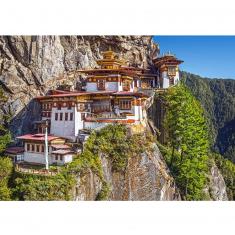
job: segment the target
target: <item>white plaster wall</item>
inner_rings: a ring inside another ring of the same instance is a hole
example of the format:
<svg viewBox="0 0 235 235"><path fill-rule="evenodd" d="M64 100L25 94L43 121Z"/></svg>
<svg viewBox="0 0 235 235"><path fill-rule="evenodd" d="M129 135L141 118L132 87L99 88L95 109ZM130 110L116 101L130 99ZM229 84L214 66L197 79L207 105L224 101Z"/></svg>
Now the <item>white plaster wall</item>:
<svg viewBox="0 0 235 235"><path fill-rule="evenodd" d="M72 162L73 158L73 155L71 154L66 154L68 155L64 155L64 159L63 163L66 164L64 163L68 163Z"/></svg>
<svg viewBox="0 0 235 235"><path fill-rule="evenodd" d="M123 91L122 82L118 82L118 91Z"/></svg>
<svg viewBox="0 0 235 235"><path fill-rule="evenodd" d="M86 91L98 91L97 87L97 83L95 82L87 82L86 87Z"/></svg>
<svg viewBox="0 0 235 235"><path fill-rule="evenodd" d="M179 76L179 72L177 70L176 75L174 78L174 83L175 85L178 84L179 80L180 80Z"/></svg>
<svg viewBox="0 0 235 235"><path fill-rule="evenodd" d="M24 161L27 162L42 164L45 164L45 157L44 153L28 152L24 152ZM49 164L53 163L52 162L52 160L49 154Z"/></svg>
<svg viewBox="0 0 235 235"><path fill-rule="evenodd" d="M131 119L137 120L141 120L142 118L142 107L140 106L132 106L132 112L134 115Z"/></svg>
<svg viewBox="0 0 235 235"><path fill-rule="evenodd" d="M109 124L111 123L106 123L92 122L84 122L84 124L85 128L89 129L93 129L98 128L98 129L104 127Z"/></svg>
<svg viewBox="0 0 235 235"><path fill-rule="evenodd" d="M67 107L62 107L60 111L56 108L52 108L51 123L51 134L58 136L65 137L71 137L75 136L75 121L76 117L75 110L74 106L70 111ZM65 113L68 113L68 121L65 121ZM70 119L70 113L73 113L73 119L71 122ZM56 122L55 117L55 113L58 113L58 119ZM63 113L63 119L61 122L60 117L60 113Z"/></svg>
<svg viewBox="0 0 235 235"><path fill-rule="evenodd" d="M169 88L169 79L167 75L167 71L165 71L162 73L163 83L163 88Z"/></svg>
<svg viewBox="0 0 235 235"><path fill-rule="evenodd" d="M58 156L58 160L55 160L55 154L52 154L51 158L51 162L54 163L58 164L59 165L64 165L64 164L72 162L73 158L73 155L72 154L68 154L64 155L62 159L64 160L60 160L60 156Z"/></svg>
<svg viewBox="0 0 235 235"><path fill-rule="evenodd" d="M79 112L75 111L74 119L75 123L75 131L74 136L78 136L79 130L83 129L84 127L84 121L81 120L81 112Z"/></svg>
<svg viewBox="0 0 235 235"><path fill-rule="evenodd" d="M105 87L106 90L109 91L118 91L119 87L118 82L106 82Z"/></svg>

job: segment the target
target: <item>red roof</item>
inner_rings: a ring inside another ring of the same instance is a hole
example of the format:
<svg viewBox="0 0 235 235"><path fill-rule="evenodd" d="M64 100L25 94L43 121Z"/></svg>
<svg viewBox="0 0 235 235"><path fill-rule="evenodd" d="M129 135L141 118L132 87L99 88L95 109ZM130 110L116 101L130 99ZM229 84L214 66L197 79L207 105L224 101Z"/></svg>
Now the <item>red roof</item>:
<svg viewBox="0 0 235 235"><path fill-rule="evenodd" d="M24 147L10 147L8 148L7 148L5 152L11 154L23 153L24 151Z"/></svg>
<svg viewBox="0 0 235 235"><path fill-rule="evenodd" d="M125 95L130 96L135 96L144 97L148 97L148 96L140 92L136 92L124 91L121 91L113 93L113 95L120 95L120 96L124 95L125 97Z"/></svg>
<svg viewBox="0 0 235 235"><path fill-rule="evenodd" d="M36 97L36 99L44 99L56 97L71 97L71 96L73 97L85 95L100 94L110 94L116 91L99 91L89 92L85 91L81 91L79 92L70 92L62 94L51 95L43 96Z"/></svg>
<svg viewBox="0 0 235 235"><path fill-rule="evenodd" d="M74 153L70 150L58 149L60 150L52 151L52 154L59 154L63 155L71 153Z"/></svg>
<svg viewBox="0 0 235 235"><path fill-rule="evenodd" d="M21 136L17 137L17 139L28 140L34 140L41 141L45 141L45 135L43 134L28 134ZM50 135L48 135L48 141L51 141L56 139L61 138L61 137Z"/></svg>
<svg viewBox="0 0 235 235"><path fill-rule="evenodd" d="M56 146L55 144L50 146L54 147L52 148L59 149L70 149L70 146L61 144L57 144Z"/></svg>

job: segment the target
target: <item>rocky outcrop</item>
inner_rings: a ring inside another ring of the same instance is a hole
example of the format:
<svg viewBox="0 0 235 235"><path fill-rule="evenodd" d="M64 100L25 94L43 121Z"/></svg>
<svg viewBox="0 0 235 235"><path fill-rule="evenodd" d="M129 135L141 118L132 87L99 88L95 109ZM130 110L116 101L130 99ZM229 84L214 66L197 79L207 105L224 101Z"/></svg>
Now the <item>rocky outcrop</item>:
<svg viewBox="0 0 235 235"><path fill-rule="evenodd" d="M210 175L209 179L210 177L209 189L211 198L216 201L227 201L228 199L227 193L226 190L226 185L223 177L218 168L215 164L213 164L210 170L211 175Z"/></svg>
<svg viewBox="0 0 235 235"><path fill-rule="evenodd" d="M125 172L112 172L112 164L106 156L101 156L102 168L105 180L108 184L110 188L110 192L107 200L141 200L145 201L150 200L181 200L174 182L158 148L155 144L153 152L146 152L140 155L129 158L127 167ZM89 171L83 176L78 178L76 191L74 196L75 200L95 200L102 187L98 177Z"/></svg>
<svg viewBox="0 0 235 235"><path fill-rule="evenodd" d="M4 111L12 116L12 120L10 128L14 136L32 131L32 127L31 123L39 118L39 110L37 115L31 112L31 108L37 109L36 104L31 104L32 99L36 96L45 94L49 90L57 87L63 83L72 82L76 86L80 80L80 76L76 72L77 69L86 68L93 68L97 66L96 59L101 58L101 52L108 49L110 47L121 56L129 61L130 65L137 65L146 67L151 65L151 57L157 52L157 48L153 41L151 36L2 36L0 39L0 84L4 89L6 94L9 99L4 107Z"/></svg>

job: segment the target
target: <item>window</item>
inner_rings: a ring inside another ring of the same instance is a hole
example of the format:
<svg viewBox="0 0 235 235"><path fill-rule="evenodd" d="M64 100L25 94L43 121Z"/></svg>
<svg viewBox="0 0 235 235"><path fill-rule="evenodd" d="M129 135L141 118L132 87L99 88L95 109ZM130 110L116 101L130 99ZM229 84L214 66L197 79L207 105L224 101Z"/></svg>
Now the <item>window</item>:
<svg viewBox="0 0 235 235"><path fill-rule="evenodd" d="M174 85L174 79L175 78L171 77L169 79L169 85L172 86Z"/></svg>
<svg viewBox="0 0 235 235"><path fill-rule="evenodd" d="M128 80L124 80L123 83L123 91L130 91L130 82Z"/></svg>
<svg viewBox="0 0 235 235"><path fill-rule="evenodd" d="M44 152L44 145L42 145L41 148L41 152Z"/></svg>
<svg viewBox="0 0 235 235"><path fill-rule="evenodd" d="M61 104L59 102L57 109L60 110L61 110Z"/></svg>
<svg viewBox="0 0 235 235"><path fill-rule="evenodd" d="M17 163L19 161L24 161L24 156L22 155L17 155L16 158Z"/></svg>
<svg viewBox="0 0 235 235"><path fill-rule="evenodd" d="M63 161L63 156L60 156L60 161Z"/></svg>
<svg viewBox="0 0 235 235"><path fill-rule="evenodd" d="M168 75L170 75L175 76L176 74L176 67L174 66L169 66L168 69Z"/></svg>
<svg viewBox="0 0 235 235"><path fill-rule="evenodd" d="M97 82L97 86L98 90L105 90L105 80L103 79L98 79Z"/></svg>
<svg viewBox="0 0 235 235"><path fill-rule="evenodd" d="M30 144L27 144L27 151L30 151Z"/></svg>
<svg viewBox="0 0 235 235"><path fill-rule="evenodd" d="M40 152L40 145L36 145L36 152Z"/></svg>
<svg viewBox="0 0 235 235"><path fill-rule="evenodd" d="M68 105L68 110L71 110L72 108L72 106L70 102Z"/></svg>
<svg viewBox="0 0 235 235"><path fill-rule="evenodd" d="M35 145L33 143L31 146L31 151L34 152L35 150Z"/></svg>
<svg viewBox="0 0 235 235"><path fill-rule="evenodd" d="M74 120L73 119L73 113L70 113L70 121Z"/></svg>
<svg viewBox="0 0 235 235"><path fill-rule="evenodd" d="M131 108L131 100L120 100L119 104L120 108L120 109L125 110L130 110Z"/></svg>
<svg viewBox="0 0 235 235"><path fill-rule="evenodd" d="M65 113L65 121L68 121L68 113Z"/></svg>
<svg viewBox="0 0 235 235"><path fill-rule="evenodd" d="M56 155L55 158L56 162L58 159L58 155Z"/></svg>
<svg viewBox="0 0 235 235"><path fill-rule="evenodd" d="M81 119L82 121L85 120L85 113L81 113Z"/></svg>
<svg viewBox="0 0 235 235"><path fill-rule="evenodd" d="M60 121L64 120L63 119L63 113L60 113Z"/></svg>
<svg viewBox="0 0 235 235"><path fill-rule="evenodd" d="M55 113L55 119L57 122L58 118L58 113Z"/></svg>

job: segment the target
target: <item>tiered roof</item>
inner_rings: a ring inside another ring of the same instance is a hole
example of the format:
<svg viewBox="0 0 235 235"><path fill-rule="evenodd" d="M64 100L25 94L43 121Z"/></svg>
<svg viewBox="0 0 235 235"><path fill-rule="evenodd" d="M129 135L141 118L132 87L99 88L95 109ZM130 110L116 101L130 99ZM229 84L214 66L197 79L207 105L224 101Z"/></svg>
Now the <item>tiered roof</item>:
<svg viewBox="0 0 235 235"><path fill-rule="evenodd" d="M160 57L154 58L153 61L156 66L159 67L162 65L178 65L184 62L184 61L178 59L172 54L166 54Z"/></svg>

